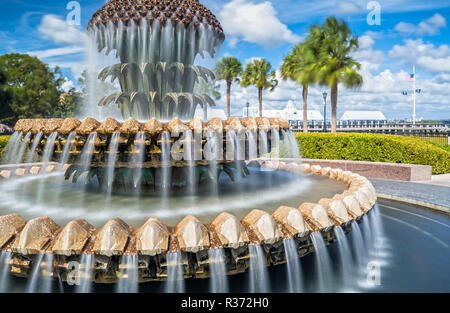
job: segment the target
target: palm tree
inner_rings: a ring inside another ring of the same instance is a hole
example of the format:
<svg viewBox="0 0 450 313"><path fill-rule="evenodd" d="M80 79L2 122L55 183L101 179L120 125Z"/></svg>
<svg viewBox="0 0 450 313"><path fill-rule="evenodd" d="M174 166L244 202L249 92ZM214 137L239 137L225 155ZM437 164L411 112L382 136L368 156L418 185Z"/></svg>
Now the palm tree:
<svg viewBox="0 0 450 313"><path fill-rule="evenodd" d="M332 120L331 132L336 132L336 120L338 96L338 84L343 83L344 87L349 88L361 87L364 78L358 73L362 65L356 61L351 57L351 53L359 48L358 38L354 36L347 24L344 20L338 20L334 17L328 17L323 26L316 25L311 27L309 39L315 47L320 47L318 57L318 61L314 66L314 71L317 75L319 84L330 86L331 90Z"/></svg>
<svg viewBox="0 0 450 313"><path fill-rule="evenodd" d="M233 82L239 82L239 78L242 73L243 69L242 65L238 59L234 57L224 57L218 61L214 69L215 74L217 79L221 80L225 80L227 84L227 112L229 118L230 116L230 101L231 87Z"/></svg>
<svg viewBox="0 0 450 313"><path fill-rule="evenodd" d="M316 77L313 69L315 60L313 47L310 41L306 41L294 47L290 54L286 56L280 69L282 78L285 80L290 79L302 86L303 110L303 131L308 132L307 103L308 93L308 89L310 85L316 82Z"/></svg>
<svg viewBox="0 0 450 313"><path fill-rule="evenodd" d="M241 85L244 87L251 85L255 85L258 89L259 107L259 116L262 117L262 97L264 89L270 89L270 92L274 90L278 84L275 71L271 71L271 63L264 59L256 59L247 65L242 77Z"/></svg>

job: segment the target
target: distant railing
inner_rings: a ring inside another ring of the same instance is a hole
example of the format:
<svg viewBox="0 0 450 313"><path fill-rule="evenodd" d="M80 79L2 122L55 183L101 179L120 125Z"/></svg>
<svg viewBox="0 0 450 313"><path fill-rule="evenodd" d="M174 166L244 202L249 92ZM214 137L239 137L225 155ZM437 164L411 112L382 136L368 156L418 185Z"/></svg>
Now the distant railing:
<svg viewBox="0 0 450 313"><path fill-rule="evenodd" d="M365 123L352 121L353 122L337 122L337 132L369 133L389 134L394 135L419 137L420 138L433 141L442 144L450 144L450 129L447 125L439 124L432 124L418 123L414 125L411 123L387 122L375 121ZM313 132L323 132L323 122L315 121L308 123L308 131ZM291 130L295 132L301 132L303 128L303 123L301 122L290 121L291 125ZM327 133L331 131L331 123L327 121L326 128Z"/></svg>

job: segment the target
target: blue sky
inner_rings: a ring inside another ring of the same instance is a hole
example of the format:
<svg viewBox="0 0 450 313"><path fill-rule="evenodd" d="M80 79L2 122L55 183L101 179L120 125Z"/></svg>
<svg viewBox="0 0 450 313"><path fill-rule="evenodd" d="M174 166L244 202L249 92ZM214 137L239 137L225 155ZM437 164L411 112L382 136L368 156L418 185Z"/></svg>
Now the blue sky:
<svg viewBox="0 0 450 313"><path fill-rule="evenodd" d="M381 25L368 25L367 20L369 1L354 0L346 1L331 0L311 1L277 0L199 0L211 9L221 22L227 38L215 60L200 61L210 65L223 55L237 56L244 64L253 58L264 57L272 63L274 69L278 69L281 61L294 45L307 35L308 27L314 23L322 23L326 17L333 15L347 21L353 31L360 39L360 50L353 55L362 63L362 72L365 83L360 90L340 90L338 109L338 118L347 110L380 110L389 118L406 118L412 115L412 102L410 96L402 96L401 91L412 87L405 79L414 63L417 68L417 86L424 91L417 98L417 116L429 119L450 118L450 20L450 0L434 1L420 1L400 0L378 1L381 11ZM65 87L77 87L76 80L83 69L87 67L84 31L91 16L106 1L86 0L78 1L81 9L81 26L71 26L66 23L68 1L54 0L29 1L17 0L2 0L0 6L0 54L15 52L28 53L39 57L48 64L61 67L66 81ZM273 109L284 108L289 100L293 100L298 109L302 105L300 88L290 81L281 81L277 91L264 93L264 107ZM258 102L256 88L235 86L232 91L232 106L234 114L239 114L247 101L254 105ZM310 92L310 109L322 109L321 86L313 86ZM217 106L224 107L224 96Z"/></svg>

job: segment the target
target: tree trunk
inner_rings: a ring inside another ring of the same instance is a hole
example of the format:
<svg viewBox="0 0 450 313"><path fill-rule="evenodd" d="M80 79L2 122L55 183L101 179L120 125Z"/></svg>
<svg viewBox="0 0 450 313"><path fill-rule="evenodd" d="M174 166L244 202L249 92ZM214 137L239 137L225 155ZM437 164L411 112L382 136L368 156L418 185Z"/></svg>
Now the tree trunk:
<svg viewBox="0 0 450 313"><path fill-rule="evenodd" d="M231 86L232 83L231 82L227 82L227 114L229 118L231 116L230 109L230 102Z"/></svg>
<svg viewBox="0 0 450 313"><path fill-rule="evenodd" d="M258 88L259 105L259 115L260 117L264 116L262 114L262 100L263 88Z"/></svg>
<svg viewBox="0 0 450 313"><path fill-rule="evenodd" d="M338 86L337 82L332 86L331 91L331 99L332 113L331 133L336 133L336 123L337 111L338 91Z"/></svg>
<svg viewBox="0 0 450 313"><path fill-rule="evenodd" d="M303 132L308 132L308 125L307 108L307 103L308 91L308 87L307 85L303 85L303 94L302 92L303 100Z"/></svg>

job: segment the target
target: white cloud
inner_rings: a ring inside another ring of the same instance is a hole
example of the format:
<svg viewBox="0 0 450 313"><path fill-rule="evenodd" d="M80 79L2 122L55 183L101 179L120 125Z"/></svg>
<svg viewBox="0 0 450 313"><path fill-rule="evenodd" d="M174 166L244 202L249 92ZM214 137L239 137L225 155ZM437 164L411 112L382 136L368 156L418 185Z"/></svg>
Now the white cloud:
<svg viewBox="0 0 450 313"><path fill-rule="evenodd" d="M417 25L411 23L401 22L395 26L395 30L401 33L408 35L413 35L420 36L427 35L431 36L437 34L441 28L446 28L446 19L440 14L436 13L430 18L426 20L422 21Z"/></svg>
<svg viewBox="0 0 450 313"><path fill-rule="evenodd" d="M61 87L62 88L64 92L69 92L74 86L74 84L72 80L70 80L66 77L65 76L64 81Z"/></svg>
<svg viewBox="0 0 450 313"><path fill-rule="evenodd" d="M33 51L27 53L34 56L35 56L41 59L59 56L69 55L84 52L86 48L79 46L70 46L66 47L56 48L38 51Z"/></svg>
<svg viewBox="0 0 450 313"><path fill-rule="evenodd" d="M84 44L86 34L79 29L72 25L67 24L67 22L54 15L45 15L42 20L40 25L38 27L38 32L41 34L42 38L51 40L55 43L60 44Z"/></svg>
<svg viewBox="0 0 450 313"><path fill-rule="evenodd" d="M222 10L219 16L226 34L229 38L231 46L236 45L240 40L258 44L267 48L271 48L283 43L296 43L300 41L301 37L295 34L284 24L278 19L276 11L271 2L267 1L260 3L253 3L246 0L233 0L223 6Z"/></svg>
<svg viewBox="0 0 450 313"><path fill-rule="evenodd" d="M368 62L374 64L379 64L383 62L385 58L384 52L380 50L373 50L373 46L375 43L374 39L368 35L364 35L359 37L359 49L352 55L356 60L360 62Z"/></svg>
<svg viewBox="0 0 450 313"><path fill-rule="evenodd" d="M343 14L355 14L361 12L361 7L356 4L352 2L342 1L341 3L340 1L337 10L337 12Z"/></svg>
<svg viewBox="0 0 450 313"><path fill-rule="evenodd" d="M437 47L430 43L424 43L422 39L412 40L414 39L404 40L404 45L395 45L389 52L390 57L392 58L401 60L404 64L415 64L424 70L431 73L435 73L450 72L450 46L444 44Z"/></svg>

